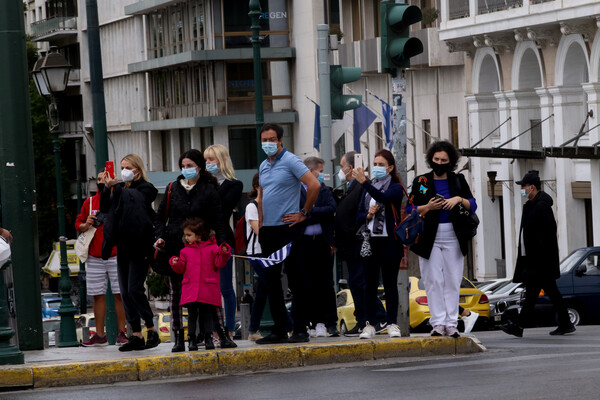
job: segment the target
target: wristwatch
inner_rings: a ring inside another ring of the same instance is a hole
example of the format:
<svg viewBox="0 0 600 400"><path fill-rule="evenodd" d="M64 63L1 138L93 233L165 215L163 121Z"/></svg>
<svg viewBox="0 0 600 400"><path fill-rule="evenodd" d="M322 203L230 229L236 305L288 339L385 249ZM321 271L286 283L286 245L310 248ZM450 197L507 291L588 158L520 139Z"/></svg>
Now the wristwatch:
<svg viewBox="0 0 600 400"><path fill-rule="evenodd" d="M300 210L300 212L303 216L307 216L308 214L307 210L303 208L303 209Z"/></svg>

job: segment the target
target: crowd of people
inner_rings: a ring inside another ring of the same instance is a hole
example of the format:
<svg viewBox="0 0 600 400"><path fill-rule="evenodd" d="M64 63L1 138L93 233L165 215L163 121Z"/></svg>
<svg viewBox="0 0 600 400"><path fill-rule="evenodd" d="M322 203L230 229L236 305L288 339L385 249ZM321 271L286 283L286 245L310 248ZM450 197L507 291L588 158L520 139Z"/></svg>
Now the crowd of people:
<svg viewBox="0 0 600 400"><path fill-rule="evenodd" d="M299 158L283 146L283 127L268 122L261 129L260 138L266 157L253 178L243 227L246 244L245 252L256 275L254 298L247 290L241 301L251 304L250 339L260 344L309 342L310 337L339 336L333 273L335 252L348 271L348 283L354 301L357 324L346 335L369 339L385 331L391 337L400 337L397 317L399 300L396 282L405 247L395 234L406 189L401 182L392 153L385 149L378 151L370 164L368 177L357 153L352 151L342 156L338 178L346 185L343 194L337 197L324 182L324 160L317 157ZM88 291L94 298L97 331L83 346L101 346L107 344L103 323L106 307L104 295L109 280L115 295L119 330L117 341L121 351L142 350L157 346L160 342L144 287L149 266L168 276L171 322L174 339L173 352L184 351L187 338L188 350L213 349L216 336L222 348L238 346L232 341L237 303L232 278L235 238L230 219L242 196L243 185L236 177L227 147L213 144L202 152L194 149L185 152L179 157L180 176L168 185L156 212L151 208L158 191L148 180L142 160L133 153L121 159L121 181L104 171L98 175L98 192L84 203L76 223L77 231L84 232L94 225L97 230L90 246L88 265ZM470 313L459 307L459 292L469 238L459 229L460 209L475 212L477 206L464 175L455 172L460 154L447 140L432 143L426 154L426 162L432 171L414 178L406 207L407 215L415 209L424 219L424 230L419 240L409 248L417 255L431 313L432 336L459 336L457 319ZM260 322L267 300L274 323L271 333L263 337L260 331ZM259 261L287 248L290 253L266 267ZM291 313L286 307L282 278L284 271L292 297ZM184 337L183 307L188 309L188 338ZM522 327L513 325L505 329L512 334L522 334ZM378 296L380 282L385 290L385 309ZM552 290L549 279L532 286ZM562 320L560 332L570 332L575 329ZM539 182L527 178L521 183L535 186ZM147 328L147 338L142 337L141 320ZM127 338L125 320L130 325L131 333ZM527 196L537 196L536 190L531 189ZM530 300L522 313L528 314Z"/></svg>

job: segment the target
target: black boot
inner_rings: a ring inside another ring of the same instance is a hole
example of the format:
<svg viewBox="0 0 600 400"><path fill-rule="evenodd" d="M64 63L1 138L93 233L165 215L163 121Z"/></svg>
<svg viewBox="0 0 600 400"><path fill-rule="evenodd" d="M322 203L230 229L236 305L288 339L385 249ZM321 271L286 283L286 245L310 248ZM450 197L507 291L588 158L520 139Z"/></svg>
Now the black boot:
<svg viewBox="0 0 600 400"><path fill-rule="evenodd" d="M193 335L189 337L188 346L188 350L191 351L197 351L198 349L198 348L195 335Z"/></svg>
<svg viewBox="0 0 600 400"><path fill-rule="evenodd" d="M212 333L205 333L204 340L206 350L211 350L215 349L215 346L213 342Z"/></svg>
<svg viewBox="0 0 600 400"><path fill-rule="evenodd" d="M217 325L216 330L220 340L220 347L223 348L234 348L238 347L237 344L230 339L228 331L226 327L224 331L221 327L222 326Z"/></svg>
<svg viewBox="0 0 600 400"><path fill-rule="evenodd" d="M181 352L185 351L184 329L180 329L182 330L175 330L174 333L175 343L171 351L174 352Z"/></svg>

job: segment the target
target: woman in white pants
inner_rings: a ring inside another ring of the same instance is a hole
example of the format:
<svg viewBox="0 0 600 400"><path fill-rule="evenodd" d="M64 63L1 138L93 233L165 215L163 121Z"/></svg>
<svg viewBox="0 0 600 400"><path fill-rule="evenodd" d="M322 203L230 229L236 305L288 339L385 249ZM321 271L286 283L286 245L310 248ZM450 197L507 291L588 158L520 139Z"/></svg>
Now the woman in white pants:
<svg viewBox="0 0 600 400"><path fill-rule="evenodd" d="M439 141L432 144L427 151L426 160L432 171L416 177L413 182L410 196L419 213L424 216L425 230L417 242L409 249L419 256L421 278L424 284L430 310L430 323L433 328L430 335L458 337L457 323L459 312L459 292L463 274L464 258L468 250L469 236L461 234L461 216L458 211L460 207L475 212L476 202L463 175L451 172L456 168L460 155L453 145L446 141ZM407 213L412 212L412 205L407 205Z"/></svg>

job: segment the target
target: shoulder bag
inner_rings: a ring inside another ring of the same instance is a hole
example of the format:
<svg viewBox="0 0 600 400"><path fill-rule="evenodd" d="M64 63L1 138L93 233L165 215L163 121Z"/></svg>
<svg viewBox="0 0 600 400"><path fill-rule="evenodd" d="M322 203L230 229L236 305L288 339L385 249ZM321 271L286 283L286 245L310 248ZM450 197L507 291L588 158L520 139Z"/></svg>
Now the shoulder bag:
<svg viewBox="0 0 600 400"><path fill-rule="evenodd" d="M400 218L394 205L392 203L392 208L396 224L394 230L396 238L406 246L410 246L418 242L419 239L424 230L424 221L423 217L425 213L420 214L410 198L404 186L402 186L408 200L413 208L410 215L406 216L399 224L398 222Z"/></svg>
<svg viewBox="0 0 600 400"><path fill-rule="evenodd" d="M457 207L457 211L458 217L456 221L457 223L457 234L462 237L468 240L472 238L476 235L478 226L480 221L476 214L467 209L460 203ZM461 193L461 186L460 181L457 174L456 176L455 174L457 192Z"/></svg>
<svg viewBox="0 0 600 400"><path fill-rule="evenodd" d="M85 263L89 255L89 247L92 240L94 236L96 231L96 227L91 226L84 232L80 233L75 244L75 251L81 262ZM89 198L90 204L90 210L89 215L91 215L93 210L93 204L92 197Z"/></svg>
<svg viewBox="0 0 600 400"><path fill-rule="evenodd" d="M151 267L154 272L166 276L174 276L175 274L171 267L169 263L169 257L167 253L163 250L155 249L154 254L154 259L151 263ZM166 222L165 225L168 225L169 208L171 192L173 182L171 182L168 187L167 196L167 200L165 209L164 218Z"/></svg>

